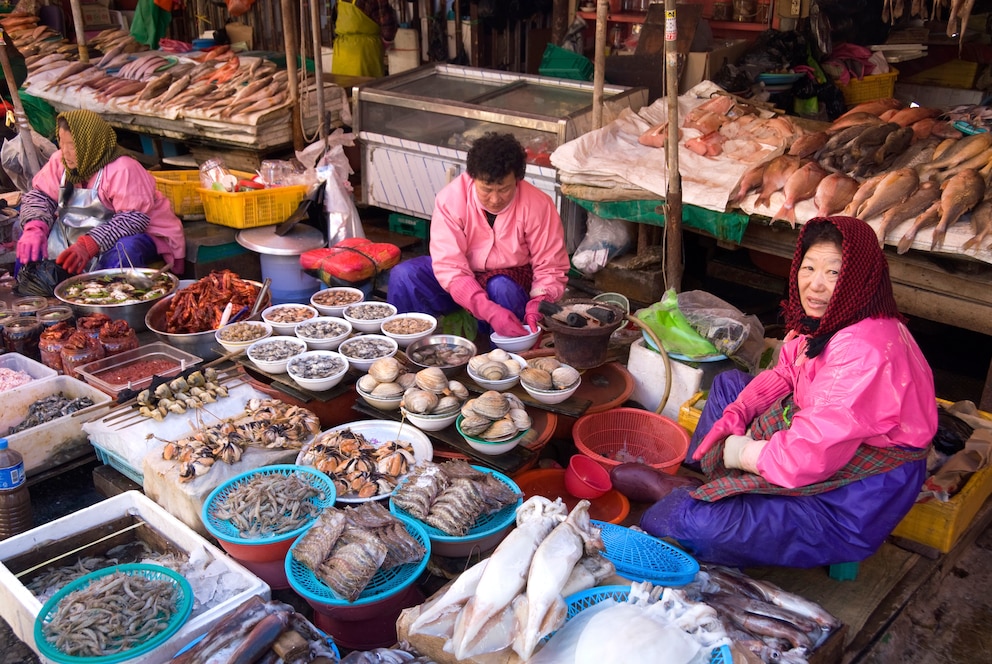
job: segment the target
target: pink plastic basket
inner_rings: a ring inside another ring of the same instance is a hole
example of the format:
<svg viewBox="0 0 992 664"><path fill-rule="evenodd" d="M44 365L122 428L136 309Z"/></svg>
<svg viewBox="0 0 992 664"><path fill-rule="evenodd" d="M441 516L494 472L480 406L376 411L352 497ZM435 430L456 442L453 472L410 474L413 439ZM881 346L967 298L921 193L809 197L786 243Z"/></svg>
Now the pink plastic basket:
<svg viewBox="0 0 992 664"><path fill-rule="evenodd" d="M582 416L575 423L572 433L576 446L580 452L592 458L609 470L623 462L641 462L667 473L674 474L684 459L689 445L689 435L685 429L670 419L650 411L631 408L620 408Z"/></svg>

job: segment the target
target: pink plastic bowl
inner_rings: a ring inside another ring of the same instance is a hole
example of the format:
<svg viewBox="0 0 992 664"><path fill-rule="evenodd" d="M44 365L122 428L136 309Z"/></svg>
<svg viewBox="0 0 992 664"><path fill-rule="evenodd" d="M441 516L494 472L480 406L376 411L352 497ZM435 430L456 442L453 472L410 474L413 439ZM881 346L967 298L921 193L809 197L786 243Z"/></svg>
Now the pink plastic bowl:
<svg viewBox="0 0 992 664"><path fill-rule="evenodd" d="M572 455L564 476L565 489L573 496L582 499L592 499L599 498L612 488L609 472L594 460L587 456L580 454Z"/></svg>

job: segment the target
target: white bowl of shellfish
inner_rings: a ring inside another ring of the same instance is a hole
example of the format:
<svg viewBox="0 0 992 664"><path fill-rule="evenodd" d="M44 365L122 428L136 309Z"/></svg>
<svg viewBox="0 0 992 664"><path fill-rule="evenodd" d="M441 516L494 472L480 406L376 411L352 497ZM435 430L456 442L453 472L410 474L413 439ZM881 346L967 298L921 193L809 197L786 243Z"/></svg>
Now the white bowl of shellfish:
<svg viewBox="0 0 992 664"><path fill-rule="evenodd" d="M527 366L520 374L520 383L527 393L542 404L550 405L560 403L574 394L581 384L581 377L578 371L569 365L563 363L552 357L540 357L527 360Z"/></svg>
<svg viewBox="0 0 992 664"><path fill-rule="evenodd" d="M230 354L245 349L253 343L272 336L273 332L272 326L263 321L246 320L228 324L215 331L215 337L219 344Z"/></svg>
<svg viewBox="0 0 992 664"><path fill-rule="evenodd" d="M370 405L381 410L388 411L398 409L402 400L404 391L414 385L414 375L405 372L404 366L395 357L391 356L373 361L366 374L360 377L356 384L356 389L360 397Z"/></svg>
<svg viewBox="0 0 992 664"><path fill-rule="evenodd" d="M503 454L510 451L516 447L527 432L527 430L520 431L508 439L496 441L487 440L466 434L462 429L462 424L465 419L464 415L459 414L456 420L456 429L469 446L482 454L489 455L496 455Z"/></svg>
<svg viewBox="0 0 992 664"><path fill-rule="evenodd" d="M487 455L495 455L504 453L514 448L532 426L532 421L520 399L511 393L504 393L493 390L489 390L465 402L456 421L456 427L459 433L473 449Z"/></svg>
<svg viewBox="0 0 992 664"><path fill-rule="evenodd" d="M317 317L320 313L314 308L309 305L285 303L271 306L263 310L261 316L263 321L271 325L276 335L290 336L295 334L295 328L298 323Z"/></svg>
<svg viewBox="0 0 992 664"><path fill-rule="evenodd" d="M362 290L350 287L332 287L317 291L310 297L310 304L317 309L322 316L341 317L344 309L349 305L364 301L365 295Z"/></svg>
<svg viewBox="0 0 992 664"><path fill-rule="evenodd" d="M458 416L463 404L469 397L468 389L458 381L449 379L439 367L429 367L421 370L414 374L413 385L405 390L400 409L404 417L419 429L430 431L439 431L451 425Z"/></svg>
<svg viewBox="0 0 992 664"><path fill-rule="evenodd" d="M400 409L404 418L419 429L426 431L440 431L450 426L459 417L460 413L458 408L446 413L436 414L419 414L408 411L406 408L401 406Z"/></svg>
<svg viewBox="0 0 992 664"><path fill-rule="evenodd" d="M304 341L294 336L271 336L252 343L247 350L248 357L260 370L273 374L286 373L288 363L291 358L306 351L307 347Z"/></svg>
<svg viewBox="0 0 992 664"><path fill-rule="evenodd" d="M470 378L480 386L488 390L504 391L512 388L518 383L520 372L527 368L527 361L519 355L497 348L487 353L475 356L469 360L467 371Z"/></svg>
<svg viewBox="0 0 992 664"><path fill-rule="evenodd" d="M338 351L348 359L351 367L359 371L367 372L375 360L385 357L392 357L398 352L398 345L396 340L382 335L364 334L347 339L339 345Z"/></svg>
<svg viewBox="0 0 992 664"><path fill-rule="evenodd" d="M349 322L356 331L364 333L376 334L380 332L382 322L389 317L397 314L397 309L394 305L384 302L363 301L346 306L341 314L343 318Z"/></svg>
<svg viewBox="0 0 992 664"><path fill-rule="evenodd" d="M306 389L314 391L326 391L338 385L349 369L349 363L346 357L334 351L322 350L315 350L302 353L290 358L287 364L287 372L294 382Z"/></svg>
<svg viewBox="0 0 992 664"><path fill-rule="evenodd" d="M413 342L431 335L437 327L437 319L432 315L416 312L398 313L383 320L381 324L381 333L397 341L400 348L405 349Z"/></svg>
<svg viewBox="0 0 992 664"><path fill-rule="evenodd" d="M305 341L310 350L337 350L341 343L352 334L352 324L342 318L327 316L319 316L296 324L294 331L296 336Z"/></svg>
<svg viewBox="0 0 992 664"><path fill-rule="evenodd" d="M536 330L532 330L529 325L523 325L528 332L526 335L511 337L500 335L494 332L490 335L490 339L493 344L499 348L508 352L522 352L528 350L533 347L542 331L541 326L536 326Z"/></svg>

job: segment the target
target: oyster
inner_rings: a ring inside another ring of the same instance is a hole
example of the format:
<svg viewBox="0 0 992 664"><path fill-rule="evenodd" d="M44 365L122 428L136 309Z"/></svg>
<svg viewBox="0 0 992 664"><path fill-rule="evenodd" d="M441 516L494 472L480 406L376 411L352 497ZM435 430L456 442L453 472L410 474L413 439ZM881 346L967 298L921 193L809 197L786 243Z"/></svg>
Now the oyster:
<svg viewBox="0 0 992 664"><path fill-rule="evenodd" d="M520 374L520 380L529 387L540 390L549 390L553 388L552 374L547 371L532 366L523 370Z"/></svg>
<svg viewBox="0 0 992 664"><path fill-rule="evenodd" d="M393 357L384 357L376 360L369 366L368 374L376 380L380 382L392 382L396 380L402 370L402 366L398 360Z"/></svg>
<svg viewBox="0 0 992 664"><path fill-rule="evenodd" d="M444 393L448 387L448 378L440 368L436 367L430 367L418 371L415 375L415 385L421 389L437 394Z"/></svg>
<svg viewBox="0 0 992 664"><path fill-rule="evenodd" d="M562 365L551 373L552 384L555 389L564 389L572 386L575 382L579 380L580 376L579 372L571 366L566 365Z"/></svg>
<svg viewBox="0 0 992 664"><path fill-rule="evenodd" d="M425 414L429 413L437 406L439 399L437 395L432 392L415 388L410 388L404 393L401 405L411 412L418 414Z"/></svg>

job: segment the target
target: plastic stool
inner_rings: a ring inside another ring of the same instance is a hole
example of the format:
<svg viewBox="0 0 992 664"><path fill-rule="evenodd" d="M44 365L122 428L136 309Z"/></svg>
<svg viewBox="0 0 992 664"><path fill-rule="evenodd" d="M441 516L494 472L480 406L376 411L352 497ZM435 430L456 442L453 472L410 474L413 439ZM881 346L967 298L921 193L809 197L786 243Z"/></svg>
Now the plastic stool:
<svg viewBox="0 0 992 664"><path fill-rule="evenodd" d="M848 581L856 579L859 571L859 562L849 562L830 565L828 568L828 574L830 578L840 581Z"/></svg>

